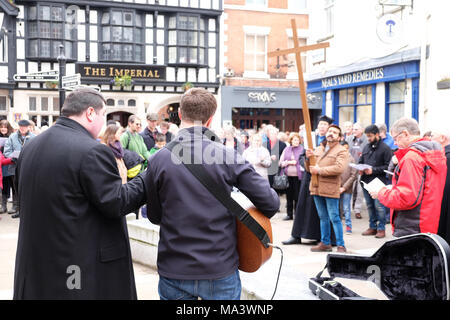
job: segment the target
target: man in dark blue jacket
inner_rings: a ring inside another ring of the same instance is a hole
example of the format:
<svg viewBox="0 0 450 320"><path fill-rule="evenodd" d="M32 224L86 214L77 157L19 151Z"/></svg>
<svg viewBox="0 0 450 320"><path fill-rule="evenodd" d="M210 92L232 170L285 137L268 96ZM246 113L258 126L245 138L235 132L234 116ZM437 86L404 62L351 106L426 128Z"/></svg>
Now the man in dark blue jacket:
<svg viewBox="0 0 450 320"><path fill-rule="evenodd" d="M375 125L369 125L365 130L368 142L363 149L362 154L359 160L359 164L366 164L371 166L371 168L360 172L361 176L361 183L369 183L376 178L380 179L383 183L387 183L385 170L387 170L392 157L392 152L389 146L382 142L380 136L378 127ZM379 200L372 198L367 190L363 188L364 195L369 214L370 226L363 234L365 236L370 236L374 235L377 238L385 238L385 225L386 221L385 214L385 208Z"/></svg>
<svg viewBox="0 0 450 320"><path fill-rule="evenodd" d="M199 296L203 299L240 299L241 285L238 269L239 261L237 250L236 219L188 170L169 149L164 148L150 158L145 181L148 198L148 218L152 223L160 225L160 238L158 249L159 292L161 299L186 299L197 300ZM249 163L244 160L235 150L226 148L209 129L212 119L217 107L216 100L211 93L203 89L192 88L184 94L181 101L179 114L181 121L180 132L175 138L184 150L189 150L213 179L217 183L217 187L231 192L234 186L249 198L258 209L270 219L279 209L279 198L266 179L260 176Z"/></svg>

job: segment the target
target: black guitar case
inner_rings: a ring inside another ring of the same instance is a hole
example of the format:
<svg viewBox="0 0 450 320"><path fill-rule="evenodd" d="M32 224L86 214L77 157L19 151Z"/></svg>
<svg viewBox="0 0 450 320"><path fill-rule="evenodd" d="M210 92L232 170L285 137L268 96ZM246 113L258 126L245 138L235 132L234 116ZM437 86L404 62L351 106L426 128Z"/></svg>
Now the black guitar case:
<svg viewBox="0 0 450 320"><path fill-rule="evenodd" d="M336 281L335 277L373 281L390 300L450 300L449 277L450 247L444 239L434 234L417 234L399 238L385 243L371 256L351 255L335 253L327 255L327 266L316 277L309 280L309 287L321 300L358 300L365 299ZM330 277L321 277L325 269L329 272Z"/></svg>

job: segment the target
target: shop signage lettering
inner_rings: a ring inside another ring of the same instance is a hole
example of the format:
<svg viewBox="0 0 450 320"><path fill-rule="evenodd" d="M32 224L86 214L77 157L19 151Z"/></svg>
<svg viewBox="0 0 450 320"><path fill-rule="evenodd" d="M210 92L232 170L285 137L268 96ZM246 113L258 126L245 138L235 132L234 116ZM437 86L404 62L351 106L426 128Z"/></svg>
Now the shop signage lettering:
<svg viewBox="0 0 450 320"><path fill-rule="evenodd" d="M277 100L276 95L276 93L270 93L266 91L264 92L249 92L248 95L248 101L251 102L263 102L266 104L272 103L276 101Z"/></svg>
<svg viewBox="0 0 450 320"><path fill-rule="evenodd" d="M100 64L77 64L76 69L78 73L80 73L82 78L111 78L118 77L129 76L134 79L151 80L165 80L166 74L165 67L159 66L137 65L122 65Z"/></svg>
<svg viewBox="0 0 450 320"><path fill-rule="evenodd" d="M322 80L322 87L325 88L343 85L350 84L355 84L367 81L379 80L384 78L384 68L377 68L369 70L358 72L327 78Z"/></svg>

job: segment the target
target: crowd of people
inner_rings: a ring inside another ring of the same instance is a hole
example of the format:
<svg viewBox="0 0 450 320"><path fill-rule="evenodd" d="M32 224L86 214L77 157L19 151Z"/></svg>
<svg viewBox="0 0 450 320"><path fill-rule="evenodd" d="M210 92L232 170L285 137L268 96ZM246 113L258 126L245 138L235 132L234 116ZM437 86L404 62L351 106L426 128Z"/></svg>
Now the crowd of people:
<svg viewBox="0 0 450 320"><path fill-rule="evenodd" d="M179 114L181 121L180 127L160 120L158 114L150 113L146 116L147 126L143 129L143 120L133 114L128 120L127 129L114 121L106 122L105 98L95 90L83 88L68 94L57 123L36 136L29 121L22 119L16 132L4 121L0 121L0 133L4 139L3 155L0 160L3 166L3 185L2 212L6 207L8 185L13 195L13 207L20 219L14 286L14 299L137 299L125 215L134 212L138 218L140 212L160 228L157 264L160 278L158 289L161 299L239 299L241 291L235 219L207 187L174 159L175 147L180 147L184 156L181 161L196 161L196 147L204 154L232 161L212 162L202 158L200 163L205 175L210 175L218 189L229 191L236 187L269 219L280 209L280 194L286 195L286 221L293 220L291 236L283 245L312 244L312 252L330 252L334 244L338 252L345 253L344 231L352 234L352 218L361 219L361 205L366 202L369 223L363 235L384 239L386 223L391 223L394 237L424 232L437 233L450 242L450 181L447 168L450 157L450 129L437 127L425 136L420 134L419 125L414 119L402 118L391 126L389 135L384 124L363 127L357 123L345 123L341 128L328 116L321 116L313 136L313 145L308 145L304 125L296 132L281 132L270 123L255 130L238 130L230 126L215 130L210 129L217 106L214 96L206 90L194 88L183 94ZM82 276L71 275L72 270L82 270Z"/></svg>

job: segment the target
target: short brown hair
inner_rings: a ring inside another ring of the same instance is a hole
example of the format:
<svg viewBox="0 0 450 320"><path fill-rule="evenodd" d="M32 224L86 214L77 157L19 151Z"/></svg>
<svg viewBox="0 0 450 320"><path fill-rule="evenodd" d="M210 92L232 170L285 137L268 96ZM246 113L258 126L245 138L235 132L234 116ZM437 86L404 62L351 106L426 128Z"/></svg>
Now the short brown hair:
<svg viewBox="0 0 450 320"><path fill-rule="evenodd" d="M164 127L168 129L169 129L170 126L168 122L164 121L162 121L159 125L161 126L159 127Z"/></svg>
<svg viewBox="0 0 450 320"><path fill-rule="evenodd" d="M77 115L79 115L90 107L93 107L96 112L102 109L106 103L106 101L102 94L96 90L92 88L78 88L68 95L61 110L61 115L67 117Z"/></svg>
<svg viewBox="0 0 450 320"><path fill-rule="evenodd" d="M334 124L331 124L328 129L333 128L335 128L339 130L339 137L342 137L342 129L338 126Z"/></svg>
<svg viewBox="0 0 450 320"><path fill-rule="evenodd" d="M289 137L288 141L290 145L292 145L292 141L294 138L298 138L300 142L301 143L302 143L302 139L300 135L297 133L292 133Z"/></svg>
<svg viewBox="0 0 450 320"><path fill-rule="evenodd" d="M182 120L185 120L191 122L201 121L203 125L215 114L217 107L217 103L215 98L212 93L204 89L200 88L192 88L182 95L180 105L180 109Z"/></svg>
<svg viewBox="0 0 450 320"><path fill-rule="evenodd" d="M140 120L140 118L136 115L131 115L128 119L128 124L133 124L133 123L137 121L135 120Z"/></svg>

